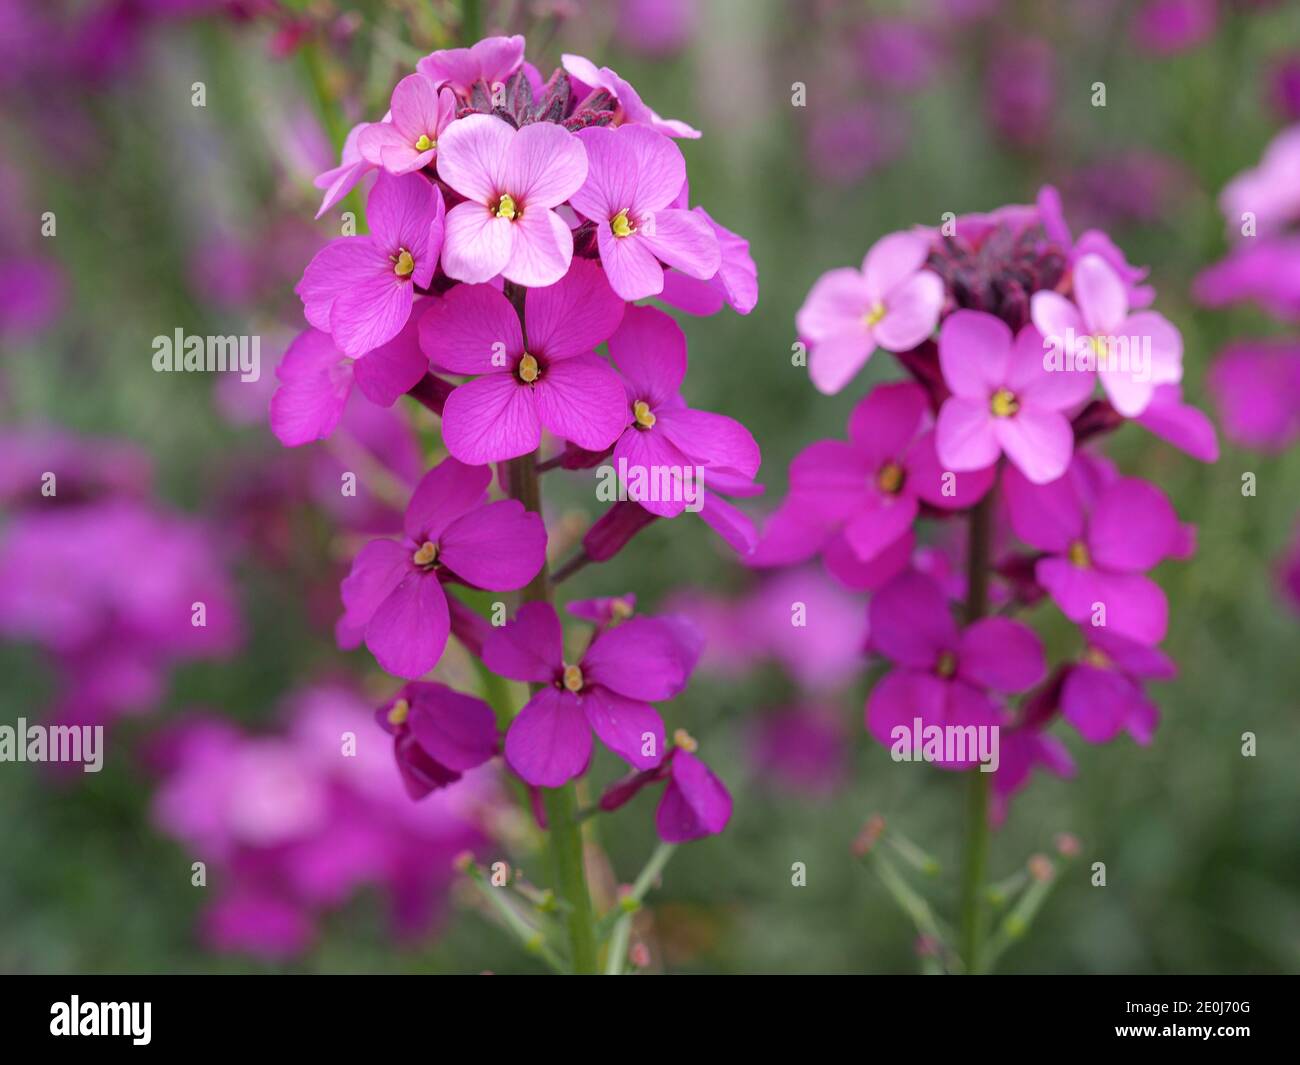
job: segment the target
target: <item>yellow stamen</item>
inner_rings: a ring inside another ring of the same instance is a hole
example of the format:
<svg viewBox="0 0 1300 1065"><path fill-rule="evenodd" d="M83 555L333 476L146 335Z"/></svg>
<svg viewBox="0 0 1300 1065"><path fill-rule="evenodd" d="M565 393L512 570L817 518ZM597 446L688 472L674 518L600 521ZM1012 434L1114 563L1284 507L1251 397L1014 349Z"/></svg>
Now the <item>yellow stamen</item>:
<svg viewBox="0 0 1300 1065"><path fill-rule="evenodd" d="M633 614L633 608L625 599L615 599L611 604L610 610L613 620L620 621L630 618Z"/></svg>
<svg viewBox="0 0 1300 1065"><path fill-rule="evenodd" d="M427 541L413 554L412 559L415 564L419 566L427 566L435 562L437 557L438 551L436 544Z"/></svg>
<svg viewBox="0 0 1300 1065"><path fill-rule="evenodd" d="M1085 544L1079 540L1070 545L1068 552L1068 558L1076 567L1085 568L1090 567L1090 554Z"/></svg>
<svg viewBox="0 0 1300 1065"><path fill-rule="evenodd" d="M1108 337L1093 335L1088 338L1089 343L1095 356L1099 359L1103 358L1106 353Z"/></svg>
<svg viewBox="0 0 1300 1065"><path fill-rule="evenodd" d="M872 327L880 322L885 316L887 312L886 308L883 303L876 303L868 312L864 317L864 321L867 327Z"/></svg>
<svg viewBox="0 0 1300 1065"><path fill-rule="evenodd" d="M519 378L526 383L531 383L537 380L540 374L540 368L537 359L530 354L526 353L521 357L517 370Z"/></svg>
<svg viewBox="0 0 1300 1065"><path fill-rule="evenodd" d="M936 666L936 673L941 677L950 677L955 674L957 667L957 660L955 654L950 651L943 651L939 657Z"/></svg>
<svg viewBox="0 0 1300 1065"><path fill-rule="evenodd" d="M416 150L422 152L427 151L436 147L436 140L432 139L426 134L422 134L416 142L415 145Z"/></svg>
<svg viewBox="0 0 1300 1065"><path fill-rule="evenodd" d="M1107 655L1102 651L1094 646L1089 646L1083 654L1083 658L1084 662L1097 668L1102 669L1108 669L1111 665L1111 661Z"/></svg>
<svg viewBox="0 0 1300 1065"><path fill-rule="evenodd" d="M400 277L406 277L412 274L415 266L413 258L409 252L405 250L401 250L396 260L394 268L394 273Z"/></svg>
<svg viewBox="0 0 1300 1065"><path fill-rule="evenodd" d="M577 693L581 691L584 685L584 680L582 672L579 666L575 665L566 665L563 672L563 686L570 692Z"/></svg>
<svg viewBox="0 0 1300 1065"><path fill-rule="evenodd" d="M395 726L399 726L405 723L409 715L410 706L407 700L403 698L399 698L388 711L387 715L387 719L390 724Z"/></svg>
<svg viewBox="0 0 1300 1065"><path fill-rule="evenodd" d="M904 470L898 464L891 462L880 468L877 477L877 486L882 492L893 495L899 492L902 486L904 478Z"/></svg>
<svg viewBox="0 0 1300 1065"><path fill-rule="evenodd" d="M647 429L652 428L656 422L656 415L651 411L648 403L643 400L639 400L634 403L633 408L634 417L636 422L639 427Z"/></svg>
<svg viewBox="0 0 1300 1065"><path fill-rule="evenodd" d="M684 729L680 728L674 731L673 739L675 746L687 751L689 753L695 753L698 748L698 742Z"/></svg>
<svg viewBox="0 0 1300 1065"><path fill-rule="evenodd" d="M611 228L615 236L620 237L626 237L632 234L635 230L628 217L628 213L627 209L621 209L611 220Z"/></svg>
<svg viewBox="0 0 1300 1065"><path fill-rule="evenodd" d="M1015 414L1019 409L1019 403L1013 392L1005 388L1000 388L990 397L990 410L995 417L1008 417Z"/></svg>
<svg viewBox="0 0 1300 1065"><path fill-rule="evenodd" d="M503 194L500 199L495 216L509 220L514 220L518 213L515 202L509 194Z"/></svg>

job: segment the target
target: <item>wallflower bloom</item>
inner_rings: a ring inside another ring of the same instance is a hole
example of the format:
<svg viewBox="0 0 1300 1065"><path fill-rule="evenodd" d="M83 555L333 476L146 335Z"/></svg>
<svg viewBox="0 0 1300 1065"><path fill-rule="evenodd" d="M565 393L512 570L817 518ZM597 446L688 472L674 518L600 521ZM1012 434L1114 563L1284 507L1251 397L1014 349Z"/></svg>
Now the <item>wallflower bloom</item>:
<svg viewBox="0 0 1300 1065"><path fill-rule="evenodd" d="M357 146L362 158L396 176L420 170L431 164L436 157L438 141L443 132L456 116L456 101L451 89L439 90L431 80L420 74L413 74L402 79L393 91L389 120L368 125L358 136Z"/></svg>
<svg viewBox="0 0 1300 1065"><path fill-rule="evenodd" d="M914 718L920 718L924 726L1001 726L1004 713L988 692L1015 693L1025 691L1041 680L1045 672L1044 650L1036 634L1021 623L998 617L984 618L960 630L952 616L947 598L936 581L911 569L881 588L868 605L872 646L897 666L873 689L866 706L867 729L884 747L898 746L891 732L900 725L911 735ZM942 767L957 769L977 764L971 760L958 762L936 761Z"/></svg>
<svg viewBox="0 0 1300 1065"><path fill-rule="evenodd" d="M661 840L670 843L681 843L717 834L724 830L732 814L732 800L724 785L695 753L695 741L679 731L676 744L659 766L630 776L608 788L599 801L600 809L610 813L622 806L647 785L668 781L656 812L656 830Z"/></svg>
<svg viewBox="0 0 1300 1065"><path fill-rule="evenodd" d="M335 206L345 198L366 174L374 170L377 166L362 157L358 143L361 134L369 124L364 122L356 125L349 131L343 146L339 165L318 175L313 182L315 187L325 190L323 199L315 217L319 219L326 211Z"/></svg>
<svg viewBox="0 0 1300 1065"><path fill-rule="evenodd" d="M861 562L870 563L910 532L922 502L944 509L964 509L977 503L993 483L995 469L991 466L948 478L945 494L945 474L935 454L933 430L928 429L928 402L924 388L909 381L877 386L855 406L848 423L849 441L824 440L807 447L791 462L789 505L805 517L830 528L842 529L848 545Z"/></svg>
<svg viewBox="0 0 1300 1065"><path fill-rule="evenodd" d="M1216 358L1209 371L1208 382L1216 403L1225 434L1235 442L1246 447L1278 452L1291 445L1300 435L1300 345L1293 343L1259 342L1239 342L1228 347Z"/></svg>
<svg viewBox="0 0 1300 1065"><path fill-rule="evenodd" d="M1065 412L1085 401L1094 388L1092 374L1064 369L1049 371L1044 366L1045 340L1033 326L1027 326L1013 339L1010 328L998 318L983 312L959 310L946 319L939 338L939 357L945 383L953 393L940 409L936 430L938 461L947 469L961 472L991 466L1002 452L1034 483L1047 483L1061 476L1069 464L1075 439Z"/></svg>
<svg viewBox="0 0 1300 1065"><path fill-rule="evenodd" d="M1083 632L1088 645L1079 662L1067 668L1062 682L1059 700L1062 714L1089 743L1104 743L1112 739L1125 729L1142 745L1149 743L1159 719L1159 709L1143 690L1142 682L1147 679L1169 679L1177 673L1173 662L1159 650L1100 629L1091 628Z"/></svg>
<svg viewBox="0 0 1300 1065"><path fill-rule="evenodd" d="M1068 336L1084 340L1096 356L1099 376L1111 404L1125 417L1134 418L1145 410L1158 386L1182 380L1182 339L1178 329L1158 312L1145 311L1131 315L1129 297L1124 283L1110 264L1097 255L1083 255L1072 269L1074 303L1054 291L1034 292L1031 304L1033 322L1049 342L1063 344Z"/></svg>
<svg viewBox="0 0 1300 1065"><path fill-rule="evenodd" d="M922 234L897 232L880 239L866 255L860 272L851 268L834 269L821 277L813 287L795 319L798 331L809 347L809 370L814 385L825 394L838 393L871 357L877 347L898 353L914 347L930 336L937 323L944 300L944 286L938 275L924 268L929 252L929 242Z"/></svg>
<svg viewBox="0 0 1300 1065"><path fill-rule="evenodd" d="M720 264L716 273L705 281L674 269L664 271L663 291L658 296L663 302L693 315L711 315L718 312L725 303L741 315L749 314L756 304L758 296L757 268L749 251L749 242L715 221L701 206L692 210L711 227L717 240L720 254ZM688 207L688 186L684 185L673 206L684 208Z"/></svg>
<svg viewBox="0 0 1300 1065"><path fill-rule="evenodd" d="M331 336L341 353L356 358L396 337L411 316L416 288L427 288L433 277L443 240L445 207L440 190L418 173L399 177L381 174L366 204L371 235L344 237L331 241L312 259L296 289L303 302L308 323Z"/></svg>
<svg viewBox="0 0 1300 1065"><path fill-rule="evenodd" d="M611 359L624 378L626 427L614 445L612 457L616 468L647 471L641 480L633 480L628 486L629 497L659 517L676 517L686 506L683 492L671 493L668 499L636 498L648 495L643 486L652 479L658 480L660 471L678 471L694 467L727 469L751 480L756 475L761 459L759 449L751 434L740 423L723 415L687 408L679 392L687 370L687 340L678 325L665 313L649 307L629 307L609 343Z"/></svg>
<svg viewBox="0 0 1300 1065"><path fill-rule="evenodd" d="M485 493L493 477L488 466L467 466L450 457L428 472L417 486L404 516L404 540L373 539L359 552L340 588L345 609L344 624L364 628L365 644L383 668L396 676L415 680L433 668L441 657L450 629L448 603L441 582L452 579L496 592L521 588L539 572L545 560L546 534L541 518L514 499L485 503Z"/></svg>
<svg viewBox="0 0 1300 1065"><path fill-rule="evenodd" d="M494 86L505 81L522 66L526 39L521 35L484 38L468 48L447 49L436 51L418 61L417 71L437 85L447 85L463 98L468 98L476 84L481 84L490 94Z"/></svg>
<svg viewBox="0 0 1300 1065"><path fill-rule="evenodd" d="M708 280L718 272L722 260L717 237L709 222L691 211L673 207L686 182L685 162L679 149L664 136L639 125L615 128L588 127L577 134L586 150L588 162L586 182L569 200L575 211L596 223L599 253L611 287L624 300L634 300L659 294L664 288L663 262L696 279Z"/></svg>
<svg viewBox="0 0 1300 1065"><path fill-rule="evenodd" d="M699 131L679 120L665 119L643 102L636 90L609 67L596 67L589 59L573 54L564 54L561 58L564 69L576 83L575 89L609 93L616 105L615 122L645 125L666 136L695 139L701 136ZM580 96L581 92L576 90L575 95Z"/></svg>
<svg viewBox="0 0 1300 1065"><path fill-rule="evenodd" d="M512 282L531 287L549 286L560 280L568 269L573 253L572 233L554 209L580 189L589 172L582 144L562 127L541 121L517 130L504 120L490 115L471 114L451 124L443 133L436 158L439 177L467 199L448 212L442 264L447 276L469 283L486 282L499 275Z"/></svg>
<svg viewBox="0 0 1300 1065"><path fill-rule="evenodd" d="M420 332L422 348L436 367L454 374L482 375L456 388L445 402L443 438L451 454L470 464L500 461L536 450L544 427L583 448L598 451L611 446L628 420L622 385L614 372L593 350L611 336L623 316L624 304L610 290L598 266L579 259L559 283L526 291L523 326L509 300L490 285L456 286L423 319Z"/></svg>
<svg viewBox="0 0 1300 1065"><path fill-rule="evenodd" d="M374 712L378 725L394 737L394 757L408 794L413 799L422 799L431 792L460 780L464 772L483 764L497 753L498 745L495 717L490 706L482 700L436 683L413 682L404 686L397 696Z"/></svg>
<svg viewBox="0 0 1300 1065"><path fill-rule="evenodd" d="M536 787L558 787L584 771L591 755L593 729L608 748L640 770L658 766L664 757L663 724L649 701L673 698L686 684L691 663L673 627L662 620L637 616L599 634L576 665L565 662L562 629L554 609L546 603L525 603L514 620L491 633L484 646L483 663L498 675L545 686L528 702L511 724L505 742L506 761L519 776Z"/></svg>
<svg viewBox="0 0 1300 1065"><path fill-rule="evenodd" d="M1156 644L1166 635L1168 607L1163 591L1144 574L1165 558L1187 554L1188 536L1167 498L1156 487L1134 478L1109 477L1100 485L1088 484L1084 466L1077 459L1067 475L1048 485L1034 485L1011 469L1005 472L1004 489L1012 527L1022 541L1048 554L1036 562L1035 577L1069 619L1080 624L1087 622L1147 646Z"/></svg>

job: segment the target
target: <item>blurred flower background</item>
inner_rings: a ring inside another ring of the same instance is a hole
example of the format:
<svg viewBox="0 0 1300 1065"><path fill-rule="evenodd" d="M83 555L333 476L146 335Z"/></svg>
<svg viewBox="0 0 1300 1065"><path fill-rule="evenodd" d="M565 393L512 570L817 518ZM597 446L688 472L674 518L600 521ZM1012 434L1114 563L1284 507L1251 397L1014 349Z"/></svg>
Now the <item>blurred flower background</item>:
<svg viewBox="0 0 1300 1065"><path fill-rule="evenodd" d="M108 725L108 751L100 774L0 763L0 968L9 971L477 971L518 968L514 946L451 867L457 852L513 861L545 883L530 824L489 769L419 805L408 802L372 709L396 688L363 651L337 651L338 583L360 543L390 533L427 460L435 422L353 401L329 444L288 451L266 427L275 366L303 319L293 287L314 250L339 233L337 211L316 220L317 175L334 167L349 125L382 114L393 82L429 50L461 43L465 18L480 32L527 32L530 57L548 72L566 51L602 56L656 108L706 132L683 147L694 197L750 242L762 289L752 314L680 319L691 343L691 405L742 419L762 445L768 497L781 499L788 460L845 418L866 387L897 372L883 357L839 396L821 396L791 359L795 313L821 273L857 261L883 233L1034 198L1043 183L1057 186L1073 231L1101 225L1159 283L1161 311L1183 331L1186 398L1214 415L1224 445L1217 465L1194 463L1146 432L1120 433L1107 446L1126 471L1158 481L1197 533L1197 560L1158 571L1171 604L1167 650L1182 674L1154 691L1162 716L1153 743L1092 746L1065 736L1078 769L1072 780L1038 775L993 837L992 878L1009 875L1067 831L1083 846L1030 937L1005 957L1008 971L1294 971L1300 968L1297 768L1300 764L1300 283L1300 10L1292 0L914 0L904 3L803 0L515 0L464 4L431 0L0 0L0 673L0 725L24 717ZM849 847L873 813L932 845L944 866L957 863L961 781L930 767L898 765L864 731L866 602L813 568L747 571L700 522L657 523L612 562L577 573L567 591L585 597L636 592L640 607L691 612L709 637L699 673L674 707L735 797L729 829L679 852L655 898L650 965L676 971L914 971L915 934ZM153 372L153 337L259 335L262 377ZM594 824L614 868L636 870L655 843L645 797ZM597 511L587 479L561 483L561 514L576 540ZM438 675L469 690L480 683L468 658L449 653ZM360 470L358 498L340 499L339 475ZM356 760L335 754L344 731L357 734ZM807 603L808 628L789 627L793 601ZM192 862L207 863L207 886L192 885ZM1106 887L1091 886L1092 863L1106 863ZM189 625L190 604L202 601L207 625Z"/></svg>

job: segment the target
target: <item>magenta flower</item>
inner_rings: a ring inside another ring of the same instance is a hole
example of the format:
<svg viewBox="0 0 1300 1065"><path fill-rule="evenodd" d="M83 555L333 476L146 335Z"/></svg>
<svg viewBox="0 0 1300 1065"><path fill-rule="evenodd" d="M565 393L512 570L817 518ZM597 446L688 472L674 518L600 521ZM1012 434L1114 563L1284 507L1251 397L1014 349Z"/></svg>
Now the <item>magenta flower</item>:
<svg viewBox="0 0 1300 1065"><path fill-rule="evenodd" d="M1005 730L1000 734L999 767L993 775L993 793L989 820L997 825L1004 821L1011 797L1028 784L1030 775L1035 768L1041 767L1059 778L1072 778L1076 771L1075 764L1064 744L1056 737L1049 735L1033 724L1027 723L1013 729Z"/></svg>
<svg viewBox="0 0 1300 1065"><path fill-rule="evenodd" d="M280 384L269 404L271 429L284 446L293 447L330 437L342 416L355 382L369 401L388 408L425 376L429 362L419 348L418 323L434 301L422 298L402 330L395 337L354 360L341 354L328 334L312 328L303 331L289 347L275 371Z"/></svg>
<svg viewBox="0 0 1300 1065"><path fill-rule="evenodd" d="M517 130L504 120L490 115L471 114L453 123L443 132L437 157L438 177L467 199L448 212L442 264L447 276L469 283L487 282L498 275L523 286L540 287L554 284L564 276L572 259L573 239L568 226L553 209L576 193L588 175L587 159L581 142L560 126L542 121Z"/></svg>
<svg viewBox="0 0 1300 1065"><path fill-rule="evenodd" d="M583 90L608 93L616 103L615 123L641 124L669 137L695 139L701 136L699 131L679 120L665 119L643 102L636 90L609 67L596 67L589 59L573 54L564 54L561 58L564 69L576 83L574 95L581 100L577 109L581 111Z"/></svg>
<svg viewBox="0 0 1300 1065"><path fill-rule="evenodd" d="M1181 385L1167 384L1158 387L1146 409L1135 420L1147 430L1193 457L1204 462L1216 462L1220 453L1216 431L1212 421L1202 410L1183 402ZM1296 382L1300 387L1300 374Z"/></svg>
<svg viewBox="0 0 1300 1065"><path fill-rule="evenodd" d="M1031 299L1032 320L1049 344L1059 346L1067 360L1072 352L1076 363L1082 355L1093 356L1104 390L1116 410L1130 419L1142 413L1150 402L1155 389L1162 384L1178 383L1182 376L1182 338L1176 327L1156 311L1143 311L1132 315L1126 285L1111 265L1100 256L1091 254L1082 256L1073 268L1074 304L1056 291L1037 291Z"/></svg>
<svg viewBox="0 0 1300 1065"><path fill-rule="evenodd" d="M585 770L591 755L593 730L609 749L640 770L658 767L664 756L663 722L649 702L673 698L685 685L690 671L690 661L674 628L660 619L636 617L598 634L576 665L565 662L562 626L553 608L547 603L525 603L514 620L491 633L484 646L483 662L493 673L543 686L512 721L504 744L507 763L523 780L538 787L559 787Z"/></svg>
<svg viewBox="0 0 1300 1065"><path fill-rule="evenodd" d="M523 65L525 38L521 35L484 38L468 48L447 49L436 51L418 61L417 71L438 86L447 85L463 98L470 98L474 85L481 84L490 95L496 85L503 83Z"/></svg>
<svg viewBox="0 0 1300 1065"><path fill-rule="evenodd" d="M325 190L321 205L315 217L319 219L325 212L342 201L366 174L374 170L376 165L363 158L359 146L359 138L369 124L364 122L352 127L344 142L339 166L323 172L313 180L315 187Z"/></svg>
<svg viewBox="0 0 1300 1065"><path fill-rule="evenodd" d="M924 268L929 252L929 240L917 233L895 233L882 238L867 252L861 271L846 267L825 273L813 287L796 317L798 333L808 346L810 375L815 386L825 394L839 393L878 348L894 352L908 351L929 337L938 321L944 298L944 286L938 275Z"/></svg>
<svg viewBox="0 0 1300 1065"><path fill-rule="evenodd" d="M1084 464L1074 462L1068 476L1046 485L1034 485L1013 470L1006 471L1003 484L1012 528L1022 541L1048 554L1036 562L1035 577L1070 621L1088 623L1150 647L1163 639L1167 626L1167 603L1163 591L1144 574L1165 558L1185 556L1189 539L1167 498L1155 487L1138 479L1113 477L1097 485Z"/></svg>
<svg viewBox="0 0 1300 1065"><path fill-rule="evenodd" d="M485 493L493 476L487 466L467 466L450 457L429 471L418 484L404 515L404 540L374 539L361 549L340 589L345 608L344 625L364 628L364 642L384 669L396 676L415 680L435 667L442 654L450 629L448 602L441 583L449 579L492 591L510 591L524 586L539 572L545 560L546 534L541 518L512 499L485 504Z"/></svg>
<svg viewBox="0 0 1300 1065"><path fill-rule="evenodd" d="M1016 693L1025 691L1042 679L1046 670L1042 645L1035 633L1022 623L999 617L984 618L960 630L953 618L947 597L935 580L910 569L879 590L868 604L872 646L897 666L873 689L866 706L867 729L885 747L898 747L902 741L892 734L900 725L911 737L914 719L919 718L924 726L1002 726L1004 712L989 692ZM973 759L957 762L936 760L936 764L957 770L977 764Z"/></svg>
<svg viewBox="0 0 1300 1065"><path fill-rule="evenodd" d="M732 800L724 785L701 759L697 758L695 741L679 730L673 748L659 766L632 775L610 786L599 800L599 807L608 813L618 809L648 785L668 781L656 812L656 830L661 840L670 843L681 843L722 833L731 818Z"/></svg>
<svg viewBox="0 0 1300 1065"><path fill-rule="evenodd" d="M958 310L945 321L939 339L939 357L945 383L953 393L939 411L935 440L939 463L953 472L980 469L993 464L1003 452L1034 483L1047 483L1061 476L1069 464L1074 438L1066 411L1087 399L1095 384L1091 373L1064 368L1049 370L1044 366L1045 340L1033 326L1027 326L1013 339L1010 328L998 318L980 311Z"/></svg>
<svg viewBox="0 0 1300 1065"><path fill-rule="evenodd" d="M673 207L686 181L685 163L679 149L665 136L639 125L615 128L588 127L577 134L586 150L588 162L586 181L569 201L574 210L596 223L599 254L611 287L624 300L634 300L659 294L664 289L663 263L699 280L710 280L718 271L722 261L717 237L709 221L690 211Z"/></svg>
<svg viewBox="0 0 1300 1065"><path fill-rule="evenodd" d="M497 754L498 742L495 716L490 706L482 700L436 683L413 682L404 686L396 697L377 710L375 716L380 726L394 738L394 757L407 792L412 799L422 799L431 792L460 780L463 773L484 763Z"/></svg>
<svg viewBox="0 0 1300 1065"><path fill-rule="evenodd" d="M624 378L626 427L614 445L612 457L617 469L646 471L628 483L628 496L659 517L676 517L687 505L683 492L673 492L670 499L652 499L644 489L662 473L694 467L729 470L751 480L756 475L761 459L759 449L750 432L730 417L687 408L679 392L687 370L687 343L679 326L666 314L651 307L628 307L621 324L609 341L610 357Z"/></svg>
<svg viewBox="0 0 1300 1065"><path fill-rule="evenodd" d="M420 344L435 366L450 373L482 375L454 389L444 407L443 437L449 452L470 465L500 461L536 450L543 427L587 450L600 451L612 445L628 422L623 388L615 372L592 350L609 338L623 317L624 305L610 290L598 266L580 258L559 283L526 291L523 325L510 301L490 285L456 286L422 319Z"/></svg>
<svg viewBox="0 0 1300 1065"><path fill-rule="evenodd" d="M367 202L367 215L372 235L335 238L313 257L296 289L304 304L307 321L316 328L331 335L341 353L356 358L396 337L411 316L416 288L427 288L432 280L443 240L445 207L440 190L418 173L399 177L381 174Z"/></svg>
<svg viewBox="0 0 1300 1065"><path fill-rule="evenodd" d="M718 312L725 303L740 314L746 315L755 307L758 297L757 268L750 254L748 241L713 220L703 208L697 206L692 211L710 225L717 239L720 253L720 263L717 273L707 280L701 280L675 269L665 270L663 288L658 297L665 303L690 314L707 316ZM684 208L687 203L684 186L676 204Z"/></svg>
<svg viewBox="0 0 1300 1065"><path fill-rule="evenodd" d="M1274 236L1241 242L1225 259L1206 268L1194 280L1192 291L1196 301L1207 307L1218 308L1242 302L1253 302L1275 319L1287 323L1300 322L1300 238L1292 236Z"/></svg>
<svg viewBox="0 0 1300 1065"><path fill-rule="evenodd" d="M358 135L357 147L363 159L375 166L382 166L388 173L399 176L423 169L436 159L438 141L443 132L456 116L456 99L451 89L439 90L432 81L420 74L413 74L402 79L393 90L389 120L371 124Z"/></svg>
<svg viewBox="0 0 1300 1065"><path fill-rule="evenodd" d="M806 447L791 463L789 505L804 517L828 528L842 529L848 545L861 563L870 563L910 533L923 502L944 509L966 509L980 500L994 482L995 468L991 466L946 478L935 453L934 432L927 428L928 402L924 388L914 383L903 382L877 386L855 406L848 422L849 441L825 440Z"/></svg>
<svg viewBox="0 0 1300 1065"><path fill-rule="evenodd" d="M1225 435L1242 446L1270 451L1279 451L1291 445L1300 435L1300 346L1294 343L1262 342L1238 342L1228 347L1216 358L1209 371L1208 384L1216 402Z"/></svg>
<svg viewBox="0 0 1300 1065"><path fill-rule="evenodd" d="M1192 48L1213 36L1217 23L1217 0L1148 0L1134 20L1132 31L1135 40L1141 48L1157 55L1171 55Z"/></svg>
<svg viewBox="0 0 1300 1065"><path fill-rule="evenodd" d="M1089 743L1105 743L1126 729L1140 745L1149 743L1159 719L1158 707L1145 694L1142 684L1145 679L1169 679L1177 673L1173 662L1159 650L1121 637L1102 629L1091 628L1083 631L1088 644L1079 663L1067 668L1062 682L1059 701L1062 714Z"/></svg>

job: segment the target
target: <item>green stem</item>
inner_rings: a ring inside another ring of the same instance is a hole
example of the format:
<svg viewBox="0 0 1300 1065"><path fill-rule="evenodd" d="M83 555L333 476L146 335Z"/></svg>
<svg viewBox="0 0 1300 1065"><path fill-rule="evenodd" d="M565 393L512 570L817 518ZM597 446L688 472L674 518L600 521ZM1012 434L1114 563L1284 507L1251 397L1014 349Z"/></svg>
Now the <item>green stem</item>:
<svg viewBox="0 0 1300 1065"><path fill-rule="evenodd" d="M597 944L594 928L594 917L586 876L581 828L575 817L577 806L576 786L571 783L557 789L546 789L544 795L558 894L571 907L566 920L570 940L572 973L582 975L598 973Z"/></svg>
<svg viewBox="0 0 1300 1065"><path fill-rule="evenodd" d="M966 839L961 888L960 923L960 950L967 974L979 973L985 922L985 903L983 891L989 847L988 802L991 775L975 767L967 772L968 784L966 819ZM991 491L970 513L967 578L966 621L971 623L986 615L988 608L988 588L990 571L992 496Z"/></svg>
<svg viewBox="0 0 1300 1065"><path fill-rule="evenodd" d="M461 30L462 46L468 47L477 42L482 36L482 21L480 0L461 0Z"/></svg>
<svg viewBox="0 0 1300 1065"><path fill-rule="evenodd" d="M630 892L619 901L620 914L615 921L606 957L605 975L622 975L628 958L629 943L633 920L645 896L653 886L676 849L676 844L661 842L635 881Z"/></svg>

